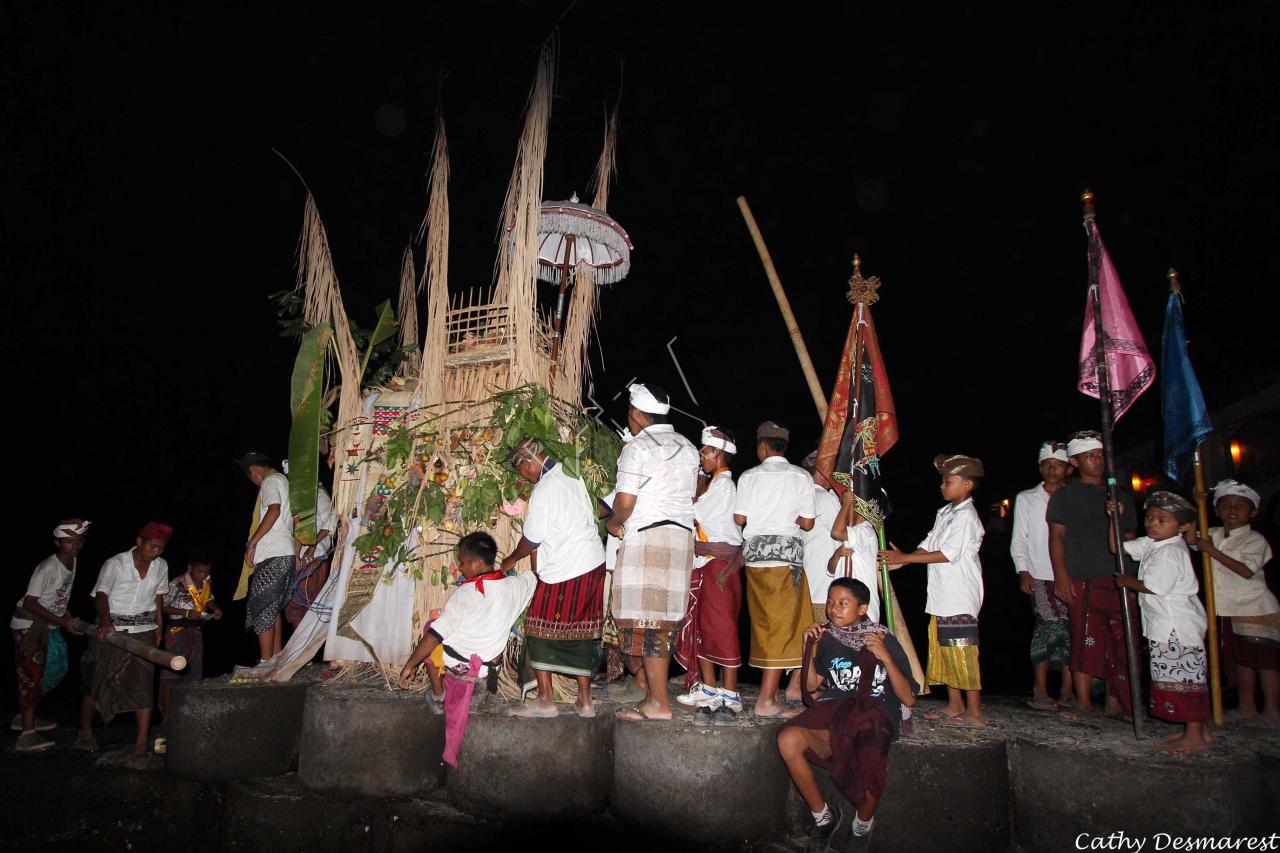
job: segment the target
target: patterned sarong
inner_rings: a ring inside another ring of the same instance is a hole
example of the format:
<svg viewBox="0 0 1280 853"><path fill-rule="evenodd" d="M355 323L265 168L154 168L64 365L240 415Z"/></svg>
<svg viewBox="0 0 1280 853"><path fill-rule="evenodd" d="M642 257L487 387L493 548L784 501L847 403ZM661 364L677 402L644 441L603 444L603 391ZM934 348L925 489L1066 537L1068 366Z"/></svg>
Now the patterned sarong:
<svg viewBox="0 0 1280 853"><path fill-rule="evenodd" d="M807 584L794 584L792 566L747 567L747 597L751 628L748 664L759 669L792 669L801 666L803 651L803 631L812 615Z"/></svg>
<svg viewBox="0 0 1280 853"><path fill-rule="evenodd" d="M928 630L929 648L926 676L928 684L941 684L963 690L981 690L979 660L978 621L972 614L943 617L931 616Z"/></svg>
<svg viewBox="0 0 1280 853"><path fill-rule="evenodd" d="M539 580L524 619L524 630L527 641L526 653L529 666L536 670L551 671L573 676L591 676L600 662L603 621L603 600L605 569L602 564L585 574L560 583L548 584Z"/></svg>
<svg viewBox="0 0 1280 853"><path fill-rule="evenodd" d="M622 634L629 629L656 629L674 633L684 617L694 556L692 531L675 525L664 525L640 531L624 539L618 552L613 578L611 609L620 634L620 647L628 644Z"/></svg>
<svg viewBox="0 0 1280 853"><path fill-rule="evenodd" d="M1167 642L1149 642L1151 685L1150 712L1155 716L1174 722L1208 722L1210 715L1210 698L1206 677L1206 656L1204 647L1188 647L1181 644L1175 632L1171 631Z"/></svg>
<svg viewBox="0 0 1280 853"><path fill-rule="evenodd" d="M1071 666L1074 670L1105 680L1127 715L1133 713L1129 684L1124 625L1120 592L1110 577L1105 579L1072 581L1074 600L1069 607L1071 640L1070 655ZM1136 616L1138 608L1132 601L1131 615ZM1135 637L1137 628L1135 619Z"/></svg>
<svg viewBox="0 0 1280 853"><path fill-rule="evenodd" d="M43 684L47 643L46 634L46 646L31 649L29 653L24 650L24 637L31 629L18 630L12 630L14 645L14 652L18 691L18 706L20 711L31 710L37 706L44 694Z"/></svg>
<svg viewBox="0 0 1280 853"><path fill-rule="evenodd" d="M276 619L284 608L294 571L295 559L292 555L265 559L257 563L250 579L249 593L246 604L246 629L260 635L273 629Z"/></svg>
<svg viewBox="0 0 1280 853"><path fill-rule="evenodd" d="M718 558L692 570L691 578L689 610L679 632L675 658L686 671L686 690L699 678L697 660L702 659L716 665L733 668L741 667L740 645L737 622L741 606L742 592L741 571L725 573L730 561ZM723 586L716 580L723 576Z"/></svg>
<svg viewBox="0 0 1280 853"><path fill-rule="evenodd" d="M118 713L127 711L150 710L154 704L154 664L111 644L91 639L88 648L81 656L82 693L93 697L95 706L106 724ZM155 631L143 631L128 635L133 639L151 645L155 642Z"/></svg>
<svg viewBox="0 0 1280 853"><path fill-rule="evenodd" d="M1048 660L1051 668L1059 669L1070 664L1070 633L1068 619L1069 613L1065 604L1054 595L1052 580L1033 579L1032 607L1036 619L1030 645L1030 658L1034 665Z"/></svg>

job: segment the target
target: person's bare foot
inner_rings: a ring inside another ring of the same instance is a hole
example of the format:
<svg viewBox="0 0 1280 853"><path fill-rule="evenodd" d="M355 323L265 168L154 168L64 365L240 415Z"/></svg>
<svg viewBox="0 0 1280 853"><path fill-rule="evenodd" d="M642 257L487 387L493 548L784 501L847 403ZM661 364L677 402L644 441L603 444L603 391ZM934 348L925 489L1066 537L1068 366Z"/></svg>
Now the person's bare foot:
<svg viewBox="0 0 1280 853"><path fill-rule="evenodd" d="M1199 736L1192 737L1183 734L1159 743L1159 748L1172 754L1186 754L1203 752L1209 749L1211 741Z"/></svg>
<svg viewBox="0 0 1280 853"><path fill-rule="evenodd" d="M668 721L672 720L672 713L669 707L663 708L654 702L646 701L638 704L632 709L623 709L616 712L617 719L637 721L651 720Z"/></svg>

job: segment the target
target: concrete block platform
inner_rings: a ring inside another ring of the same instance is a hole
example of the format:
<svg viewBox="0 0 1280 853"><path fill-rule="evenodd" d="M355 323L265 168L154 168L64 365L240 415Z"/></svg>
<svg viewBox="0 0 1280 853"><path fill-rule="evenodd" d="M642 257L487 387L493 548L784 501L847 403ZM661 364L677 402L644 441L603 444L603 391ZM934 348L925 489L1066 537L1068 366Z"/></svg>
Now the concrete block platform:
<svg viewBox="0 0 1280 853"><path fill-rule="evenodd" d="M445 781L445 767L441 761L444 742L444 715L432 710L430 700L423 694L397 690L389 691L380 683L361 685L341 682L312 685L307 691L301 723L298 776L303 785L316 791L363 797L397 797L423 794L439 788Z"/></svg>
<svg viewBox="0 0 1280 853"><path fill-rule="evenodd" d="M170 718L166 726L167 747L166 764L170 774L191 780L209 781L265 777L289 772L296 765L306 692L319 677L324 667L307 667L283 684L255 683L233 683L228 676L178 685L172 690Z"/></svg>

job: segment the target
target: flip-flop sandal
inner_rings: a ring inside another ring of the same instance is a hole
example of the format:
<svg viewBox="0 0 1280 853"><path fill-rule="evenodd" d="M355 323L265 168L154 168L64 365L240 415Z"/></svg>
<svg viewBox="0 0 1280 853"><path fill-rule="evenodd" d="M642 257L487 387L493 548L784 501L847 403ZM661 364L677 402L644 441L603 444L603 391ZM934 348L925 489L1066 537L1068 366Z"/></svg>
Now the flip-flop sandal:
<svg viewBox="0 0 1280 853"><path fill-rule="evenodd" d="M574 708L577 714L581 718L593 718L597 715L593 704L589 705L585 708L575 703Z"/></svg>
<svg viewBox="0 0 1280 853"><path fill-rule="evenodd" d="M509 709L507 712L508 716L527 718L540 718L538 719L558 717L560 712L558 708L554 708L549 712L539 708L535 705L527 703L522 704Z"/></svg>
<svg viewBox="0 0 1280 853"><path fill-rule="evenodd" d="M800 709L784 707L778 711L771 714L762 714L753 710L752 715L759 719L791 719L803 712Z"/></svg>
<svg viewBox="0 0 1280 853"><path fill-rule="evenodd" d="M641 722L652 722L671 723L671 719L658 718L649 716L638 705L619 710L615 715L617 719L628 721ZM636 714L636 717L622 716L628 713Z"/></svg>
<svg viewBox="0 0 1280 853"><path fill-rule="evenodd" d="M99 745L95 738L91 738L78 737L74 745L74 749L87 753L95 753L99 751Z"/></svg>
<svg viewBox="0 0 1280 853"><path fill-rule="evenodd" d="M1027 700L1027 705L1033 709L1040 711L1054 711L1058 709L1057 703L1053 700L1044 696L1043 698L1035 698Z"/></svg>
<svg viewBox="0 0 1280 853"><path fill-rule="evenodd" d="M1076 707L1076 698L1073 696L1066 700L1055 700L1056 705L1061 708L1072 709Z"/></svg>
<svg viewBox="0 0 1280 853"><path fill-rule="evenodd" d="M971 721L961 716L956 715L940 722L940 725L950 728L971 729L982 729L987 728L987 724L979 724Z"/></svg>
<svg viewBox="0 0 1280 853"><path fill-rule="evenodd" d="M931 722L943 722L961 716L946 713L942 711L936 711L923 715L922 719Z"/></svg>

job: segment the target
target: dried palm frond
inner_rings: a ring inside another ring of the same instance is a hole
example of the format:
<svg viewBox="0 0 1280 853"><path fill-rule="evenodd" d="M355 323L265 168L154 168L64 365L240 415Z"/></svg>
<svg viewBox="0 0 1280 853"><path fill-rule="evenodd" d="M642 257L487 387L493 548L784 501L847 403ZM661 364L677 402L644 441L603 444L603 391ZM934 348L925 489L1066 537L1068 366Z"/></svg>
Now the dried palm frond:
<svg viewBox="0 0 1280 853"><path fill-rule="evenodd" d="M408 244L404 249L400 281L398 309L399 318L399 344L402 349L411 350L418 345L417 277L412 252L412 244Z"/></svg>
<svg viewBox="0 0 1280 853"><path fill-rule="evenodd" d="M443 386L444 362L447 344L446 319L448 304L449 205L448 190L450 167L445 126L442 116L438 124L429 178L429 195L427 212L418 237L426 236L426 251L422 283L428 284L426 332L419 371L422 381L421 405L434 406L444 402Z"/></svg>
<svg viewBox="0 0 1280 853"><path fill-rule="evenodd" d="M540 214L556 52L554 42L548 41L542 48L526 111L525 121L499 227L496 300L509 306L515 345L513 379L517 382L533 380L545 382L545 369L538 371L539 360L535 356L533 331L537 301L537 232Z"/></svg>
<svg viewBox="0 0 1280 853"><path fill-rule="evenodd" d="M339 285L333 265L326 232L313 197L308 191L305 204L303 227L299 242L298 255L299 259L296 289L303 294L303 317L308 326L315 326L330 321L333 296Z"/></svg>

